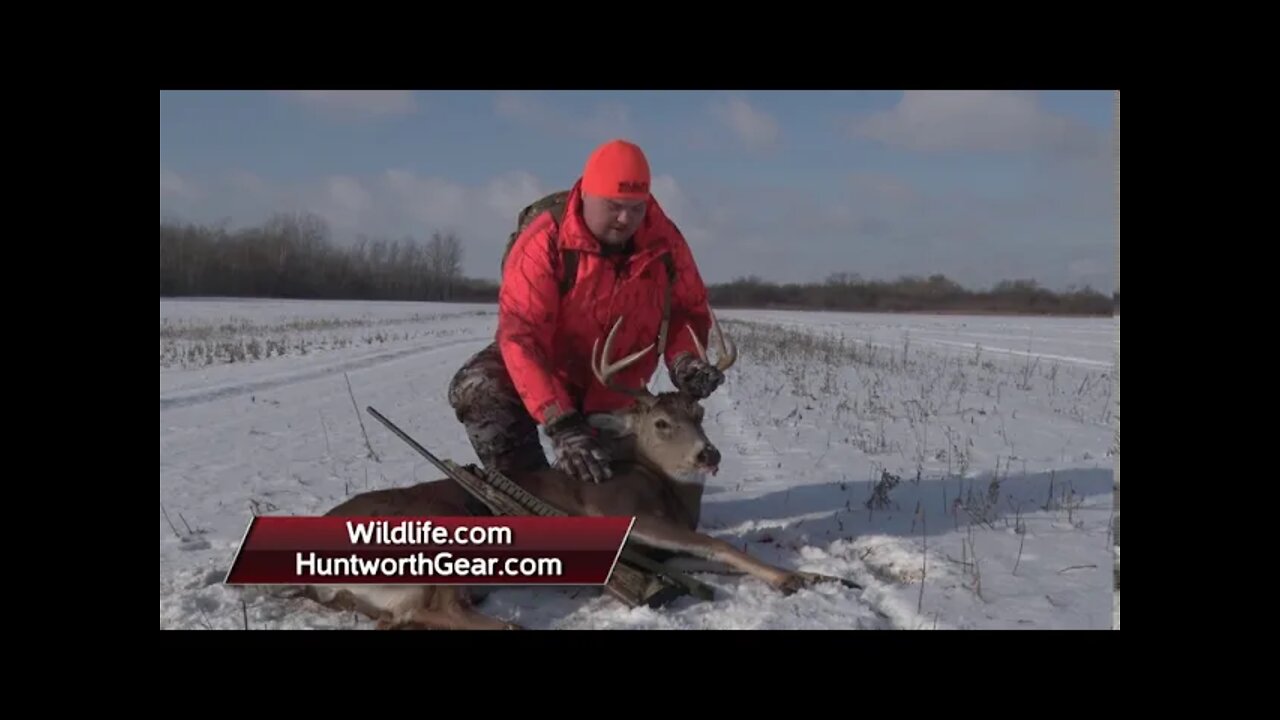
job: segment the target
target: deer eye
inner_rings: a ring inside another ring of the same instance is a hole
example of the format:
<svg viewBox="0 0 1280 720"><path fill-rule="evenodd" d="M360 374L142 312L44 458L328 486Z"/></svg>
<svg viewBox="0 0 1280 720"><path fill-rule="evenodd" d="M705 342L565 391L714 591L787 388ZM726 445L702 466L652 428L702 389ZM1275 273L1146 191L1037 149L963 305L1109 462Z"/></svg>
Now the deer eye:
<svg viewBox="0 0 1280 720"><path fill-rule="evenodd" d="M655 427L660 430L667 430L670 426L667 420L659 418L655 422Z"/></svg>

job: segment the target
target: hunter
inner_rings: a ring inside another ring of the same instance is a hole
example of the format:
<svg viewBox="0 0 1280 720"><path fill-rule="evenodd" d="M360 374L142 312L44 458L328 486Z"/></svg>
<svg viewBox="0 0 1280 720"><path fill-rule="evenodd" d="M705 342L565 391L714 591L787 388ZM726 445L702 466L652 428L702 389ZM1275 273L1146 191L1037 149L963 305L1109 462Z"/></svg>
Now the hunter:
<svg viewBox="0 0 1280 720"><path fill-rule="evenodd" d="M549 467L537 430L542 425L555 453L555 467L586 483L610 479L609 456L586 421L586 415L619 409L635 399L602 386L591 370L592 346L623 316L615 343L615 357L621 357L656 343L658 347L614 379L629 388L642 387L663 359L674 387L700 399L709 396L725 379L719 370L700 359L687 325L705 349L711 321L706 288L685 238L650 193L650 165L641 149L629 141L612 139L591 152L581 176L568 191L551 194L523 210L504 256L495 342L468 360L452 379L447 395L483 466L509 474Z"/></svg>

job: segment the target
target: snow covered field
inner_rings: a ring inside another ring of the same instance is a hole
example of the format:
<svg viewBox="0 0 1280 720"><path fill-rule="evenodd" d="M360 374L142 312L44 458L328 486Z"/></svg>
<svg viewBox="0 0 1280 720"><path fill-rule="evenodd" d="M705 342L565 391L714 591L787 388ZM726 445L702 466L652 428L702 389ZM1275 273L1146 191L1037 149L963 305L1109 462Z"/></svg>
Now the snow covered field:
<svg viewBox="0 0 1280 720"><path fill-rule="evenodd" d="M685 599L664 610L628 609L596 590L550 588L497 590L482 605L486 612L534 628L938 628L1111 628L1113 623L1113 491L1119 319L1064 319L720 310L742 353L725 384L707 403L707 432L724 454L722 469L707 488L702 528L777 564L852 578L866 590L825 586L782 597L751 577L702 575L719 593L713 603ZM491 340L496 320L492 305L234 300L160 301L160 628L243 629L284 628L369 628L364 618L220 584L252 514L320 514L352 493L437 478L437 470L362 411L371 404L439 456L473 463L472 452L445 399L446 384L460 363ZM654 389L670 387L661 370Z"/></svg>

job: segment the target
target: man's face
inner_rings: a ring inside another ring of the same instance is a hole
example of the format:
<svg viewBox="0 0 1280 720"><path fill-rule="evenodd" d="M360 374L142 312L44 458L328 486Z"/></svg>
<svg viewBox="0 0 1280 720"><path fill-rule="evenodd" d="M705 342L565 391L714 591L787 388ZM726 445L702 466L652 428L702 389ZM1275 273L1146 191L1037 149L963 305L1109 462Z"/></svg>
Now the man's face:
<svg viewBox="0 0 1280 720"><path fill-rule="evenodd" d="M591 232L601 243L609 245L622 245L633 236L643 220L647 204L645 200L616 199L583 194L583 213L586 224Z"/></svg>

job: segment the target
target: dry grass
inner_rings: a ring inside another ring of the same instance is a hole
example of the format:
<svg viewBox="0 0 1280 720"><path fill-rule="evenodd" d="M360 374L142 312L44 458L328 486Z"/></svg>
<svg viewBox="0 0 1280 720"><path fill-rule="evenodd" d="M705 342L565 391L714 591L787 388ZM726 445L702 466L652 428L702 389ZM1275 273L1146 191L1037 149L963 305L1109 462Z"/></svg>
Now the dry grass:
<svg viewBox="0 0 1280 720"><path fill-rule="evenodd" d="M305 356L316 352L411 341L427 337L446 337L459 333L457 328L431 326L441 320L492 315L492 311L465 311L445 314L418 314L396 318L307 318L267 324L236 318L215 322L162 319L160 325L160 367L186 368L248 362L288 356Z"/></svg>
<svg viewBox="0 0 1280 720"><path fill-rule="evenodd" d="M300 318L270 324L256 323L248 319L232 317L215 324L204 321L163 318L160 322L160 340L215 340L249 336L262 336L289 333L311 333L356 328L428 324L447 318L491 315L492 311L476 310L452 313L417 314L393 318Z"/></svg>
<svg viewBox="0 0 1280 720"><path fill-rule="evenodd" d="M843 443L869 459L868 495L857 499L867 511L867 518L914 508L910 533L919 533L925 554L932 545L924 531L924 505L938 509L938 504L917 502L912 487L927 479L942 489L942 523L956 527L960 545L945 556L962 567L967 589L983 602L991 601L991 572L1026 573L1027 513L1050 512L1054 522L1084 528L1085 499L1069 479L1050 472L1048 493L1035 498L1015 496L1031 465L1047 461L1053 468L1066 454L1086 463L1106 450L1080 451L1074 427L1096 436L1098 428L1118 421L1113 372L1037 358L1014 358L982 349L958 353L906 337L892 346L848 338L837 333L756 322L724 321L741 351L738 386L749 390L735 395L735 407L749 427L781 428L786 439L824 438L811 450L825 458ZM1008 565L982 553L987 531L1019 536ZM1056 459L1043 436L1046 425L1062 432ZM915 569L924 578L931 570L924 559ZM916 612L923 612L924 592L922 581Z"/></svg>
<svg viewBox="0 0 1280 720"><path fill-rule="evenodd" d="M802 428L807 416L834 418L834 427L824 426L834 442L851 444L870 457L902 459L902 473L915 473L923 469L932 473L964 476L975 466L975 438L996 436L1004 445L998 452L1008 460L1019 459L1019 427L1035 419L1024 415L1058 416L1089 425L1114 421L1113 378L1110 372L1040 361L996 361L984 356L980 347L972 355L941 351L905 337L896 347L851 339L836 333L791 328L760 322L726 320L723 325L733 335L745 362L760 375L752 377L753 408L761 415L753 421Z"/></svg>

